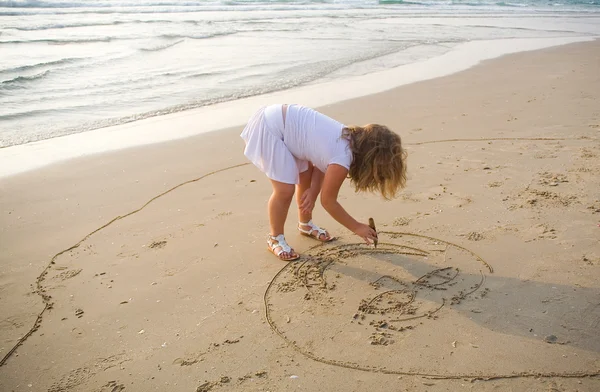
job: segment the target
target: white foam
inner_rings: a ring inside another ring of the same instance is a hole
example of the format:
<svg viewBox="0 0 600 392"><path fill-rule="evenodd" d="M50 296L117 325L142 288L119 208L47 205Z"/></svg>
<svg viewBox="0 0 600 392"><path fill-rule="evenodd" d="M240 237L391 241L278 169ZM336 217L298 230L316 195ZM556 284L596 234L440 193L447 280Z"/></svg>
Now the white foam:
<svg viewBox="0 0 600 392"><path fill-rule="evenodd" d="M516 52L529 51L576 42L593 41L593 36L572 38L513 39L486 41L474 41L458 45L452 50L440 56L378 72L299 87L288 90L262 95L142 120L136 122L0 149L0 178L35 169L50 164L87 155L173 140L236 126L243 126L252 113L261 106L272 103L298 103L313 107L318 107L353 98L382 92L402 85L452 74L469 68L485 60Z"/></svg>

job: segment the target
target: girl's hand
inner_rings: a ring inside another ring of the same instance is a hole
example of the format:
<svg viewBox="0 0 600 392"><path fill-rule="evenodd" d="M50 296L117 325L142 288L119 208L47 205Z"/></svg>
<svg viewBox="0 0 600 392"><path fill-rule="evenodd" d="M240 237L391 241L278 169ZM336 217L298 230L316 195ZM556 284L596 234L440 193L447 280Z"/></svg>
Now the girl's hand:
<svg viewBox="0 0 600 392"><path fill-rule="evenodd" d="M300 209L303 214L309 214L313 211L318 194L318 193L313 191L311 187L305 191L301 197L300 202Z"/></svg>
<svg viewBox="0 0 600 392"><path fill-rule="evenodd" d="M365 224L359 223L356 229L353 230L355 234L362 238L369 245L371 244L373 240L377 238L377 234L375 230L372 229L369 225Z"/></svg>

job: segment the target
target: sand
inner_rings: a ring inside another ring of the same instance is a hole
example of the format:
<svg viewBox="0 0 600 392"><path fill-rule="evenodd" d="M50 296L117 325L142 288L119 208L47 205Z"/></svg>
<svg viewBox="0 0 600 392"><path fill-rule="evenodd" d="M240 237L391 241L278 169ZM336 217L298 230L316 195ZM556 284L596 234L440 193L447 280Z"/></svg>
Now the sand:
<svg viewBox="0 0 600 392"><path fill-rule="evenodd" d="M376 195L355 194L348 184L341 191L342 204L362 222L373 216L380 234L378 248L367 247L318 208L314 219L340 238L324 246L296 233L293 209L286 227L288 240L304 257L297 263L284 264L266 250L268 180L243 158L239 127L181 140L81 158L0 180L0 359L0 391L285 391L443 391L600 391L600 179L597 174L600 167L600 41L509 55L456 74L320 108L324 112L347 123L383 122L400 133L409 153L409 185L398 199L385 203Z"/></svg>

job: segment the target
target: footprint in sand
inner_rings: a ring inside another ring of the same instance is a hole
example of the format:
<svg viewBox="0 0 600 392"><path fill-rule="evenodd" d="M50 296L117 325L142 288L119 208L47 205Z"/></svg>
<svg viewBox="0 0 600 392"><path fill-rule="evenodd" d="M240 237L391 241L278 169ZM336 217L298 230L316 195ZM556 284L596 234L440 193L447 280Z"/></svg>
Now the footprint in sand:
<svg viewBox="0 0 600 392"><path fill-rule="evenodd" d="M538 182L540 185L553 186L558 186L559 184L569 182L568 178L565 174L557 173L543 172L538 173L539 178Z"/></svg>
<svg viewBox="0 0 600 392"><path fill-rule="evenodd" d="M83 329L76 327L71 330L71 335L75 337L76 338L83 338L85 337L85 333Z"/></svg>
<svg viewBox="0 0 600 392"><path fill-rule="evenodd" d="M104 358L98 358L87 363L82 367L73 370L64 375L48 389L48 392L63 392L72 390L86 382L97 374L111 368L122 364L127 361L126 356L119 354Z"/></svg>
<svg viewBox="0 0 600 392"><path fill-rule="evenodd" d="M530 228L525 234L525 242L530 242L542 239L557 239L557 230L544 223L542 223Z"/></svg>
<svg viewBox="0 0 600 392"><path fill-rule="evenodd" d="M149 246L149 248L154 249L160 249L166 246L167 245L167 241L163 240L161 241L153 241Z"/></svg>
<svg viewBox="0 0 600 392"><path fill-rule="evenodd" d="M480 232L472 231L474 232L470 232L467 236L467 239L471 241L479 241L484 239L485 238L483 234L479 233Z"/></svg>
<svg viewBox="0 0 600 392"><path fill-rule="evenodd" d="M217 215L216 217L217 219L222 218L224 218L233 214L231 211L225 211L227 212L222 212Z"/></svg>
<svg viewBox="0 0 600 392"><path fill-rule="evenodd" d="M582 261L587 265L592 266L596 265L600 265L600 257L598 257L587 255L583 255L582 257Z"/></svg>
<svg viewBox="0 0 600 392"><path fill-rule="evenodd" d="M123 258L136 257L134 258L139 258L139 254L137 252L131 251L124 251L126 252L121 252L116 255Z"/></svg>
<svg viewBox="0 0 600 392"><path fill-rule="evenodd" d="M588 148L584 148L581 148L581 157L585 159L593 158L598 157L596 156L598 155Z"/></svg>
<svg viewBox="0 0 600 392"><path fill-rule="evenodd" d="M392 224L392 225L396 227L399 226L406 226L410 224L411 219L405 217L395 218L394 220Z"/></svg>
<svg viewBox="0 0 600 392"><path fill-rule="evenodd" d="M564 207L580 203L579 199L577 196L536 189L527 189L520 192L515 196L507 197L506 200L519 198L524 199L524 203L520 205L516 204L509 207L509 210L513 210L517 208L530 207L528 208L560 207Z"/></svg>
<svg viewBox="0 0 600 392"><path fill-rule="evenodd" d="M82 270L83 269L70 269L72 270L67 270L60 273L53 277L53 279L61 280L62 281L72 278L78 275Z"/></svg>
<svg viewBox="0 0 600 392"><path fill-rule="evenodd" d="M102 388L97 391L100 392L120 392L125 390L125 388L124 384L119 383L116 381L109 381L109 382L101 387Z"/></svg>
<svg viewBox="0 0 600 392"><path fill-rule="evenodd" d="M537 152L534 154L534 158L537 159L550 159L557 158L557 155L553 154L549 152Z"/></svg>
<svg viewBox="0 0 600 392"><path fill-rule="evenodd" d="M600 213L600 202L596 202L596 203L589 206L586 208L592 212L592 214Z"/></svg>

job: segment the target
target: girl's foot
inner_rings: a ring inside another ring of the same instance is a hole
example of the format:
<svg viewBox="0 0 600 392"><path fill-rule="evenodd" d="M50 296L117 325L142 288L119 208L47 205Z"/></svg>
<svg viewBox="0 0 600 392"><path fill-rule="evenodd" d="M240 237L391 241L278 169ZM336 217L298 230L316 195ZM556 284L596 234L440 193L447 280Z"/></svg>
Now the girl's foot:
<svg viewBox="0 0 600 392"><path fill-rule="evenodd" d="M305 235L323 242L328 242L334 239L334 237L331 237L327 231L317 226L310 220L306 223L302 222L299 222L298 230L304 235Z"/></svg>
<svg viewBox="0 0 600 392"><path fill-rule="evenodd" d="M272 252L283 261L291 261L296 260L300 257L286 242L283 234L276 236L269 235L267 242L270 251Z"/></svg>

